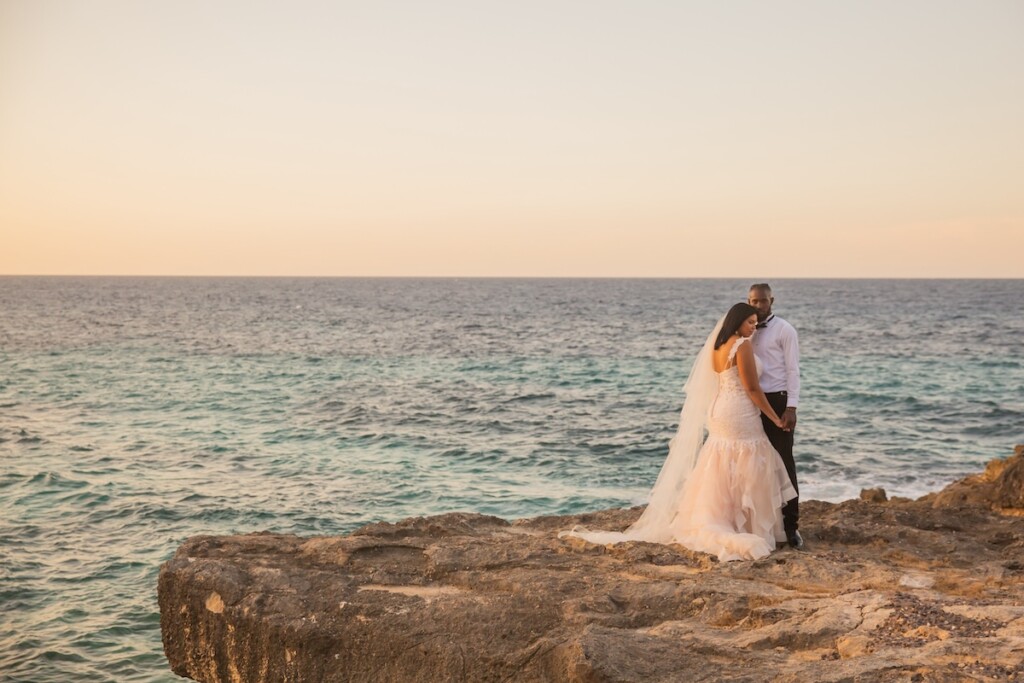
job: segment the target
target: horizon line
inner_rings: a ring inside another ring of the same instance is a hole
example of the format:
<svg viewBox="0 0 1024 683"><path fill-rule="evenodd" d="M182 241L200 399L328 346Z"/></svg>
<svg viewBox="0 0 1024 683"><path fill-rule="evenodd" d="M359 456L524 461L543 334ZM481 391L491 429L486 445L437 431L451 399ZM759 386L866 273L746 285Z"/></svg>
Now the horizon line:
<svg viewBox="0 0 1024 683"><path fill-rule="evenodd" d="M807 275L795 276L741 276L737 275L715 276L633 275L307 275L169 274L98 274L36 273L30 274L0 273L0 278L122 278L205 279L425 279L523 280L733 280L737 279L770 280L939 280L952 281L975 280L1024 280L1024 276L830 276Z"/></svg>

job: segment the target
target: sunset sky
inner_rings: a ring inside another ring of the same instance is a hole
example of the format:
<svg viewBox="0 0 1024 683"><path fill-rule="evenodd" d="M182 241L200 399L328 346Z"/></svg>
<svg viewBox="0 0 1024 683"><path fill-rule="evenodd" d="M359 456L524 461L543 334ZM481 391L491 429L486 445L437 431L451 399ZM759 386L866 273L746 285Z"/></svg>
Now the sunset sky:
<svg viewBox="0 0 1024 683"><path fill-rule="evenodd" d="M1024 277L1024 3L1018 0L861 2L485 1L344 2L0 0L0 274L780 277Z"/></svg>

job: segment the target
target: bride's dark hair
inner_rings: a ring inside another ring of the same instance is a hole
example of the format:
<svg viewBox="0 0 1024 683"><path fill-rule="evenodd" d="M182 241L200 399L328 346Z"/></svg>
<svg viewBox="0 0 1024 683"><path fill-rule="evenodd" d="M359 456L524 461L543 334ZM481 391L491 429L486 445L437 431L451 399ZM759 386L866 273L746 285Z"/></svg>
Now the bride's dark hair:
<svg viewBox="0 0 1024 683"><path fill-rule="evenodd" d="M730 308L723 321L722 326L714 344L716 350L724 344L732 335L736 333L742 323L752 315L756 315L758 310L743 301L734 305Z"/></svg>

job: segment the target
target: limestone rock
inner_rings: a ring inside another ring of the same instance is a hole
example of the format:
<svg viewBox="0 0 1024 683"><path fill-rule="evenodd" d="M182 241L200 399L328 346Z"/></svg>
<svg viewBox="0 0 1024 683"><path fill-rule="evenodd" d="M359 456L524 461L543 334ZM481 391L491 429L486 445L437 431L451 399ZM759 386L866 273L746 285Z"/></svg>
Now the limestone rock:
<svg viewBox="0 0 1024 683"><path fill-rule="evenodd" d="M1004 508L1024 509L1024 445L1018 445L1015 450L1015 456L1007 461L1001 473L996 482L994 500L995 504Z"/></svg>
<svg viewBox="0 0 1024 683"><path fill-rule="evenodd" d="M801 528L808 546L804 553L783 549L757 562L724 563L681 547L635 542L605 547L558 537L556 532L582 523L592 528L622 529L639 516L640 508L515 521L464 513L369 525L345 537L304 538L271 534L190 538L161 569L158 590L165 652L174 672L199 681L577 681L768 681L1024 680L1024 530L1019 516L1000 512L1022 454L1020 449L993 474L976 476L922 500L850 500L836 505L812 500L802 504Z"/></svg>
<svg viewBox="0 0 1024 683"><path fill-rule="evenodd" d="M860 493L860 499L870 502L885 502L888 500L886 492L884 488L878 487L877 488L863 489Z"/></svg>
<svg viewBox="0 0 1024 683"><path fill-rule="evenodd" d="M836 644L836 648L839 655L842 659L848 659L852 657L858 657L870 654L871 650L871 638L864 635L855 635L851 636L843 636L837 639Z"/></svg>
<svg viewBox="0 0 1024 683"><path fill-rule="evenodd" d="M941 492L924 497L936 507L979 505L989 507L1024 511L1024 445L1017 445L1013 456L1009 458L993 460L987 466L984 472L966 478L950 485Z"/></svg>

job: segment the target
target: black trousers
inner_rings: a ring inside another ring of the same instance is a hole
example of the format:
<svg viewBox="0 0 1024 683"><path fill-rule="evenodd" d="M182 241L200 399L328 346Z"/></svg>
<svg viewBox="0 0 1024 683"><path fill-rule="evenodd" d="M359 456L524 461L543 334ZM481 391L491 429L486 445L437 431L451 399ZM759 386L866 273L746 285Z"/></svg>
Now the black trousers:
<svg viewBox="0 0 1024 683"><path fill-rule="evenodd" d="M780 454L793 487L799 495L793 451L794 432L783 431L762 414L762 422L767 436L772 445ZM788 502L782 509L783 520L786 533L790 534L799 528L799 496ZM766 393L766 398L777 414L781 417L787 405L787 391Z"/></svg>

